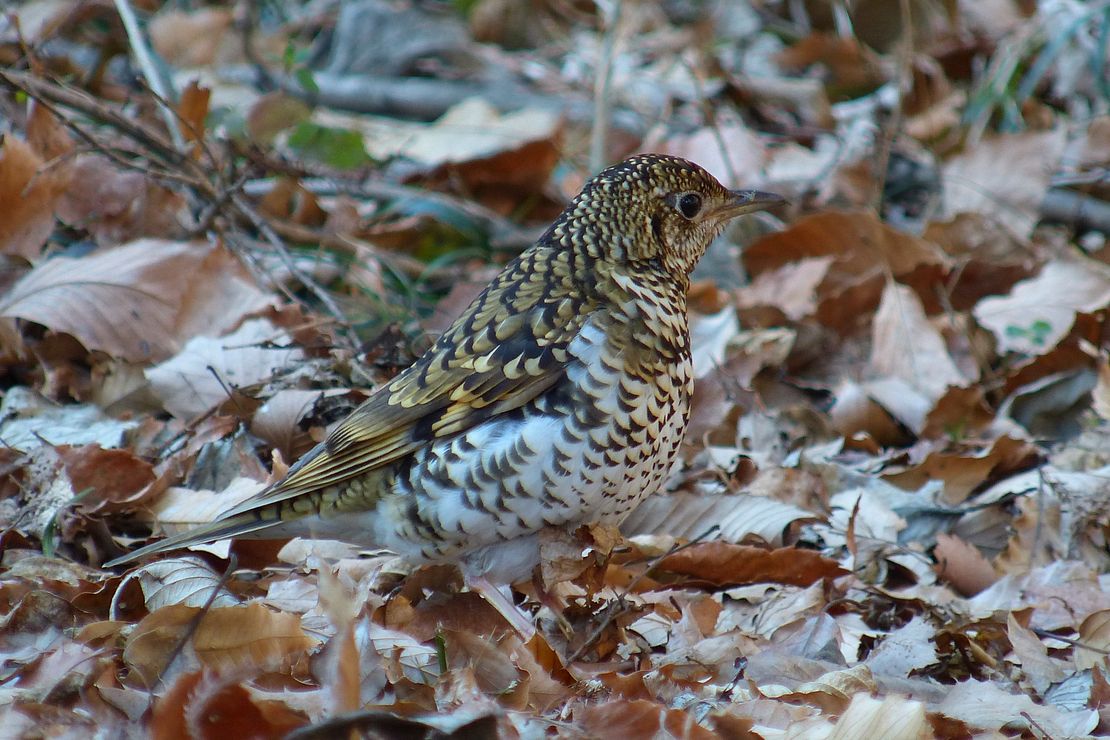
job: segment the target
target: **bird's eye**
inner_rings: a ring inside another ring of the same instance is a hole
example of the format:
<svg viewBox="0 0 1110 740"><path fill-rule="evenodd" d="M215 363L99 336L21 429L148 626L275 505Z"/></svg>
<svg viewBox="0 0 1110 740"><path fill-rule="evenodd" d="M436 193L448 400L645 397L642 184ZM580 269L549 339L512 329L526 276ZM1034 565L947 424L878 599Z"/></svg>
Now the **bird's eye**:
<svg viewBox="0 0 1110 740"><path fill-rule="evenodd" d="M688 219L692 219L697 216L702 206L702 199L699 194L691 192L681 195L677 201L677 208L681 215Z"/></svg>

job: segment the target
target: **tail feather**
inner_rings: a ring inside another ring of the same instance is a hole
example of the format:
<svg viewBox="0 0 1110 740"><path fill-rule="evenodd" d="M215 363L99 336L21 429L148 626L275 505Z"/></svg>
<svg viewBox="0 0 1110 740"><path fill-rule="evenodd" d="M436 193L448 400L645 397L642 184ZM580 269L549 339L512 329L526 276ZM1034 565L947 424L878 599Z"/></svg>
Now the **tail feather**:
<svg viewBox="0 0 1110 740"><path fill-rule="evenodd" d="M280 519L261 516L258 511L241 514L225 519L220 519L205 525L166 538L157 542L144 546L124 555L111 560L103 564L103 568L109 568L122 564L132 562L152 554L160 553L194 545L207 543L221 539L246 535L269 528L281 523Z"/></svg>

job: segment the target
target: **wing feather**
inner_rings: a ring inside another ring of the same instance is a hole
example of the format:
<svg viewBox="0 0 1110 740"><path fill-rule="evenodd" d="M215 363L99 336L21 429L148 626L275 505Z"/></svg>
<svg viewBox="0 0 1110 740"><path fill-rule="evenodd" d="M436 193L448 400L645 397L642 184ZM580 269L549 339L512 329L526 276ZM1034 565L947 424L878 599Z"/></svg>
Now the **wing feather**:
<svg viewBox="0 0 1110 740"><path fill-rule="evenodd" d="M327 439L300 459L279 482L228 511L213 523L147 546L112 562L121 563L149 554L229 536L259 534L310 513L314 507L282 504L303 496L309 496L386 467L438 439L454 436L484 421L531 402L563 378L570 355L568 348L597 306L578 297L577 309L568 316L567 301L575 299L567 282L536 279L547 267L540 262L565 262L566 256L548 247L538 247L521 254L482 292L425 355L370 397L330 433ZM367 500L350 504L366 508Z"/></svg>

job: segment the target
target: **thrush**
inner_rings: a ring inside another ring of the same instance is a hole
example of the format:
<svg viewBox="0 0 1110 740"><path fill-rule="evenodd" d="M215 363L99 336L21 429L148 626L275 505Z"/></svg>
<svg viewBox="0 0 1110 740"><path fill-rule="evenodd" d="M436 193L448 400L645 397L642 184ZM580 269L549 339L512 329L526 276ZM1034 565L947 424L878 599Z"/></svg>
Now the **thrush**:
<svg viewBox="0 0 1110 740"><path fill-rule="evenodd" d="M372 395L294 465L280 481L206 525L141 548L106 564L111 566L159 552L229 537L272 538L303 536L332 538L391 550L414 563L457 562L470 582L507 584L528 577L539 561L539 532L546 527L573 528L584 523L618 524L638 503L658 489L675 461L687 425L693 381L686 301L692 268L730 219L784 202L779 196L756 191L730 191L697 164L671 156L641 154L605 170L591 179L538 241L509 263L423 356Z"/></svg>

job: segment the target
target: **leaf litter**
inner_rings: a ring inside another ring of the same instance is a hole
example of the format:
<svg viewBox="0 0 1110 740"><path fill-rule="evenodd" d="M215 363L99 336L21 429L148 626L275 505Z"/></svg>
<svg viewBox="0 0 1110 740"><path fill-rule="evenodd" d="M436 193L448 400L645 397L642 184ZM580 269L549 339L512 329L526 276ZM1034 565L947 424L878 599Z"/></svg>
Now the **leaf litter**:
<svg viewBox="0 0 1110 740"><path fill-rule="evenodd" d="M149 37L127 30L114 4L26 2L0 20L0 204L0 554L0 722L10 736L287 736L906 737L1073 737L1109 733L1110 517L1108 155L1107 16L1098 3L826 4L537 5L538 23L493 0L432 11L375 2L243 10L136 3ZM215 543L114 573L98 567L125 548L206 520L267 485L378 386L408 364L505 259L536 237L591 172L638 149L697 159L730 185L783 192L791 209L736 225L711 249L690 293L697 383L684 457L662 490L615 530L545 533L543 572L512 590L538 630L524 641L447 566L412 571L390 554L323 540ZM181 97L168 117L139 50L148 45L164 62ZM359 53L357 28L395 40Z"/></svg>

